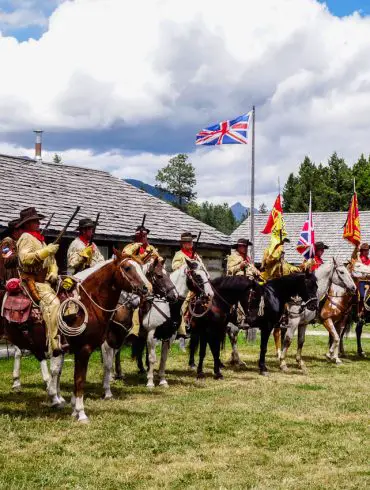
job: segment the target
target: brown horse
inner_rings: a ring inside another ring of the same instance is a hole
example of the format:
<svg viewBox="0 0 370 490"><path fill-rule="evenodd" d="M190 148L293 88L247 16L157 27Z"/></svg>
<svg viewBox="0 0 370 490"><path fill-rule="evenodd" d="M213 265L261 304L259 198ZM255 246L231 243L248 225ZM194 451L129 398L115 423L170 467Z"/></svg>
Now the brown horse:
<svg viewBox="0 0 370 490"><path fill-rule="evenodd" d="M133 292L139 295L146 295L152 288L143 273L139 264L130 257L115 250L116 259L108 261L75 276L80 279L79 290L80 300L86 309L88 317L84 331L79 335L74 336L66 335L71 351L75 357L74 382L74 391L71 401L74 415L79 422L89 422L84 410L83 397L88 364L91 353L103 343L106 337L109 320L116 307L121 291ZM44 326L40 323L30 324L27 334L17 326L5 323L5 336L13 343L19 347L29 349L40 360L45 358L46 335ZM63 363L63 356L51 357L51 379L47 389L53 405L58 405L58 383ZM79 311L71 324L67 325L73 330L81 325L85 319L84 311Z"/></svg>

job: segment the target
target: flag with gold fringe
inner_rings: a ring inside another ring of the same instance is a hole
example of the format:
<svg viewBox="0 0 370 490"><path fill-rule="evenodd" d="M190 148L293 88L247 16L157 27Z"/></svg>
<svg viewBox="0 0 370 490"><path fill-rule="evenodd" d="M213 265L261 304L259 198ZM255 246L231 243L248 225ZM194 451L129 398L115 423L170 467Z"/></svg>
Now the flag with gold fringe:
<svg viewBox="0 0 370 490"><path fill-rule="evenodd" d="M356 246L360 245L361 241L360 217L359 213L357 197L357 193L354 192L349 208L346 222L344 226L343 234L343 238L347 240Z"/></svg>

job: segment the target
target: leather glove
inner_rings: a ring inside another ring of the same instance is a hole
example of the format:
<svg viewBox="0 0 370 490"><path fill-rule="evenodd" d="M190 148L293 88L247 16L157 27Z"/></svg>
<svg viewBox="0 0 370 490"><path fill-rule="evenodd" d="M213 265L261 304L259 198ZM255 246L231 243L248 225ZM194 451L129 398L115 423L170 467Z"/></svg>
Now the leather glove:
<svg viewBox="0 0 370 490"><path fill-rule="evenodd" d="M80 256L86 259L88 260L86 261L91 261L93 254L93 247L91 244L90 246L86 247L80 252L79 253Z"/></svg>
<svg viewBox="0 0 370 490"><path fill-rule="evenodd" d="M58 280L58 274L57 274L54 272L50 272L47 276L45 280L51 284L55 284Z"/></svg>
<svg viewBox="0 0 370 490"><path fill-rule="evenodd" d="M39 258L42 260L44 260L51 255L55 255L59 248L59 245L57 244L49 244L38 252Z"/></svg>

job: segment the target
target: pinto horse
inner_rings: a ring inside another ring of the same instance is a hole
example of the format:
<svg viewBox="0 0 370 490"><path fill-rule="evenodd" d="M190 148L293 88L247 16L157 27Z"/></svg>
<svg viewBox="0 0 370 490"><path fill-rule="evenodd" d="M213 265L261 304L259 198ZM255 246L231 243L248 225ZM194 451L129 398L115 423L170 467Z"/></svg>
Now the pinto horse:
<svg viewBox="0 0 370 490"><path fill-rule="evenodd" d="M256 281L247 278L243 276L227 276L217 278L211 281L211 285L214 292L213 297L208 307L204 310L202 305L196 303L194 308L191 312L192 316L191 323L191 332L189 365L193 366L196 347L199 343L199 361L197 369L197 379L204 379L205 375L203 369L203 364L206 353L207 344L209 345L213 356L214 364L214 375L215 379L222 379L220 356L220 349L225 340L227 325L229 321L232 307L239 304L245 314L247 323L252 324L256 321L262 292L260 287Z"/></svg>
<svg viewBox="0 0 370 490"><path fill-rule="evenodd" d="M103 384L104 392L103 399L109 399L113 398L110 385L113 362L114 357L120 354L120 350L131 327L132 323L133 308L123 305L118 309L109 325L107 338L102 347L102 352L104 368L104 373ZM146 312L155 304L158 309L162 308L162 303L167 302L173 303L177 301L178 295L176 288L166 270L164 266L164 261L156 257L143 266L143 272L153 287L153 296L146 299L143 307ZM164 313L160 317L162 323L169 319L168 312ZM120 373L120 377L122 380L122 372L120 362L118 362ZM162 344L162 352L164 347Z"/></svg>
<svg viewBox="0 0 370 490"><path fill-rule="evenodd" d="M121 291L123 290L145 296L152 288L151 284L146 279L139 264L130 257L115 250L116 259L107 261L74 276L80 280L79 289L80 300L86 309L88 316L86 327L80 335L72 336L65 335L75 358L74 377L74 390L71 401L73 412L78 421L84 423L88 422L88 418L85 413L83 399L88 364L91 353L103 343L106 337L109 319L117 304ZM40 360L45 359L46 334L44 325L40 323L30 324L27 336L19 326L5 322L5 335L11 342L19 347L28 349ZM53 406L61 405L61 401L58 395L58 384L63 364L63 356L51 357L51 377L47 390ZM83 311L79 311L69 326L70 329L78 328L85 320L85 315Z"/></svg>

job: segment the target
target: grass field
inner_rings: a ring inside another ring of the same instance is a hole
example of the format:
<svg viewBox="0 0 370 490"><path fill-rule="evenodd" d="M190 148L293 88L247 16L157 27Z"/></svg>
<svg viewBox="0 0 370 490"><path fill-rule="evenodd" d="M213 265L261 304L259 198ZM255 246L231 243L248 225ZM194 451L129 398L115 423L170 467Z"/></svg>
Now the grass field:
<svg viewBox="0 0 370 490"><path fill-rule="evenodd" d="M268 362L272 372L268 378L259 376L256 369L258 346L240 342L241 357L247 362L247 368L242 370L224 369L225 380L216 382L211 375L211 358L207 358L206 368L209 375L204 384L196 383L193 373L186 371L187 356L174 346L168 364L170 388L147 391L132 362L125 357L126 382L113 385L116 400L105 402L101 400L101 373L100 356L96 353L90 366L85 407L92 422L87 426L80 425L71 418L69 405L61 412L49 411L37 362L30 357L23 361L23 393L17 394L11 392L12 361L0 360L0 489L56 488L67 489L205 488L236 489L363 489L370 484L369 416L370 368L369 359L356 360L354 340L346 340L348 357L340 367L327 363L323 356L326 346L326 337L308 337L305 348L308 374L299 373L290 357L292 368L288 374L280 373L270 344ZM70 398L73 362L67 360L63 376L63 395ZM366 351L370 352L370 342L367 338L363 344ZM228 344L222 358L228 358L231 349Z"/></svg>

